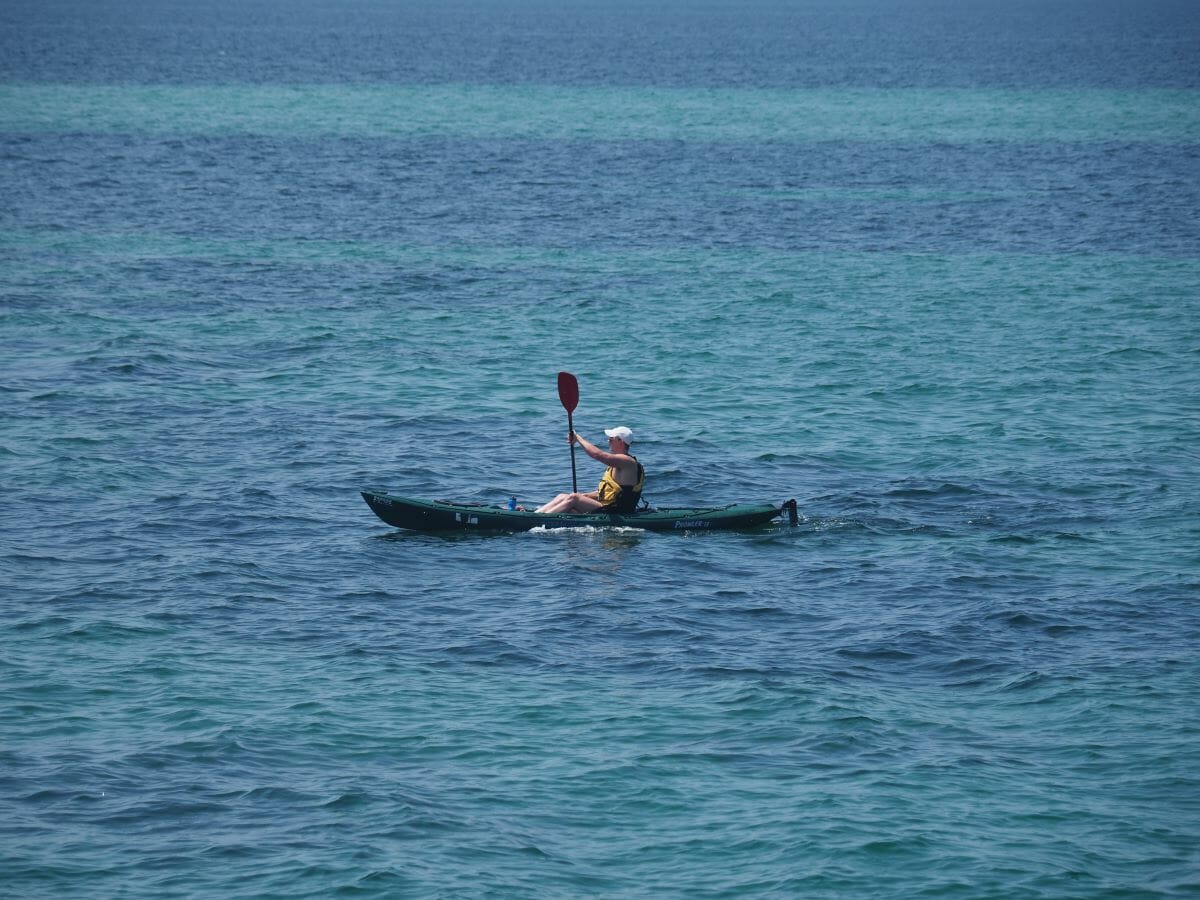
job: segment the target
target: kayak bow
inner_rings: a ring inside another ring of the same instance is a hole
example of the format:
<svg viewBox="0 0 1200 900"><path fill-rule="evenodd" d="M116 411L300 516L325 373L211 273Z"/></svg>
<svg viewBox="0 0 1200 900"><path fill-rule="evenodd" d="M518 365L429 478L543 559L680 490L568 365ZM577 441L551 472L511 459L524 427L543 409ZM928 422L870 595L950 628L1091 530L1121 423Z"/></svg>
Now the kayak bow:
<svg viewBox="0 0 1200 900"><path fill-rule="evenodd" d="M765 524L787 512L791 524L797 524L796 501L790 500L783 504L735 504L717 507L686 507L651 509L624 514L594 513L587 514L545 513L507 509L481 503L419 500L370 491L361 491L363 498L381 520L394 527L422 531L488 530L499 531L525 531L538 528L627 527L656 531L725 530L745 529Z"/></svg>

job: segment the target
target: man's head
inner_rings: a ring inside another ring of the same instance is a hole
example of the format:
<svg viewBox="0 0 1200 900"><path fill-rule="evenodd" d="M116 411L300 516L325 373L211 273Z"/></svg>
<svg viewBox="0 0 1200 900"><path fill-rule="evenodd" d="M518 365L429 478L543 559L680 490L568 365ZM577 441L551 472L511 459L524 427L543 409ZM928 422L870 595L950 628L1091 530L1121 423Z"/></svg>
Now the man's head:
<svg viewBox="0 0 1200 900"><path fill-rule="evenodd" d="M614 444L620 444L623 452L628 449L633 440L633 433L631 429L625 426L619 426L614 428L605 430L605 434L609 439L611 447Z"/></svg>

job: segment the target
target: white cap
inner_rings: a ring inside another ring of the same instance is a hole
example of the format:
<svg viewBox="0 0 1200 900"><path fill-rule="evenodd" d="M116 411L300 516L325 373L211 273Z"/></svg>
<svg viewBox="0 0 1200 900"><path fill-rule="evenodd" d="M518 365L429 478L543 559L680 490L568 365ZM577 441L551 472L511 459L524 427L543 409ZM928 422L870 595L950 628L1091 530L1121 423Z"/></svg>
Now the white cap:
<svg viewBox="0 0 1200 900"><path fill-rule="evenodd" d="M606 436L610 438L615 438L620 440L627 444L631 444L634 438L632 430L625 426L619 426L611 429L605 429Z"/></svg>

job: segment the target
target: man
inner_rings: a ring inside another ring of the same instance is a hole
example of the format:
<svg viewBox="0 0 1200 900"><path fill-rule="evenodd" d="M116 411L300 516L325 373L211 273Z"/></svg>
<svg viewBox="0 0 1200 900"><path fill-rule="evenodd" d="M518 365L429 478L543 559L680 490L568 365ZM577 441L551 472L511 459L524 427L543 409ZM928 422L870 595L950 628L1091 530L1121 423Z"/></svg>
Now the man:
<svg viewBox="0 0 1200 900"><path fill-rule="evenodd" d="M610 444L607 452L598 448L574 432L569 433L568 442L578 443L588 455L608 466L596 491L588 493L563 493L535 511L546 513L586 513L599 512L626 513L634 511L641 496L644 483L644 468L628 451L634 435L627 426L604 430Z"/></svg>

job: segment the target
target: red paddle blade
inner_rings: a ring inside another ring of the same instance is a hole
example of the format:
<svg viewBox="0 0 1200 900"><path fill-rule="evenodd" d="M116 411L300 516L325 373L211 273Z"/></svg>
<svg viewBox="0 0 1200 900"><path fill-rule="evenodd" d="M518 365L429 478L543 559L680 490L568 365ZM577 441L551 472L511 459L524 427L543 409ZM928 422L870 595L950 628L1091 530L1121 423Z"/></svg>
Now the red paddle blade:
<svg viewBox="0 0 1200 900"><path fill-rule="evenodd" d="M576 377L568 372L563 371L558 373L558 392L561 403L568 413L573 413L578 403L579 397L578 383Z"/></svg>

